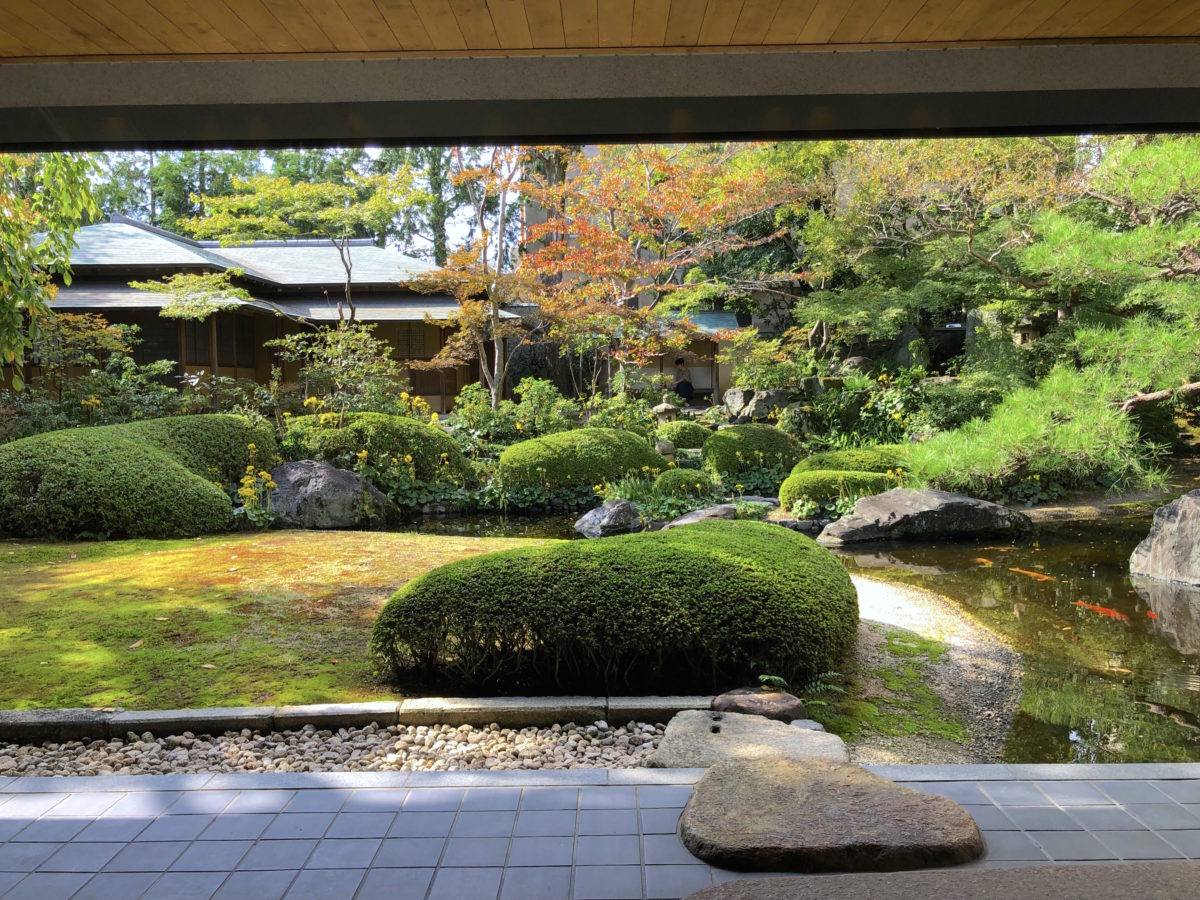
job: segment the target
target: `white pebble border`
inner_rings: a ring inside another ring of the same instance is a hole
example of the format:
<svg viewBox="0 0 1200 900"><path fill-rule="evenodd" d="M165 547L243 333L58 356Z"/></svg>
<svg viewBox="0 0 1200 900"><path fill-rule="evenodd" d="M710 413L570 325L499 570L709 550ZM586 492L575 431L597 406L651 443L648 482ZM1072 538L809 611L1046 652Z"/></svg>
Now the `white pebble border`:
<svg viewBox="0 0 1200 900"><path fill-rule="evenodd" d="M517 770L643 767L663 736L664 726L637 722L615 727L599 720L583 727L572 724L535 728L513 728L436 725L342 728L336 731L318 730L311 724L299 730L260 734L246 729L216 737L190 733L159 737L130 733L123 739L53 742L38 745L0 744L0 775L13 776L270 772Z"/></svg>

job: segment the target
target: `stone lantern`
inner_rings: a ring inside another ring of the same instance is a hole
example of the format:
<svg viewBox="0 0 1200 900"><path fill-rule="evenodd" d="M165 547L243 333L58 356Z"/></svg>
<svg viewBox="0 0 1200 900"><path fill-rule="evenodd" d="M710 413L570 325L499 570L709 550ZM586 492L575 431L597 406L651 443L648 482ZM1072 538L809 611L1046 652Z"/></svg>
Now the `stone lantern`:
<svg viewBox="0 0 1200 900"><path fill-rule="evenodd" d="M662 402L653 408L653 411L656 415L659 424L663 425L677 420L679 416L679 408L676 404L672 402L670 393L664 393Z"/></svg>

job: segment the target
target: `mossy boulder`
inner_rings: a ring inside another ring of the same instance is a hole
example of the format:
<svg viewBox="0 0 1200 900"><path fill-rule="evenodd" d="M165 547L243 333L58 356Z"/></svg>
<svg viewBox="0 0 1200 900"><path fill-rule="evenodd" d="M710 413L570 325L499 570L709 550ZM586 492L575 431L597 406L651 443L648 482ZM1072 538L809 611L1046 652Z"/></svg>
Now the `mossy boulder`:
<svg viewBox="0 0 1200 900"><path fill-rule="evenodd" d="M858 621L857 593L839 560L810 539L774 525L744 521L708 522L674 530L521 548L455 562L432 571L405 585L384 607L373 628L370 649L376 664L393 672L449 677L456 688L569 689L608 690L687 687L692 691L721 689L752 680L766 670L796 683L839 666L855 635Z"/></svg>
<svg viewBox="0 0 1200 900"><path fill-rule="evenodd" d="M774 426L759 424L743 424L722 429L710 435L703 445L702 456L705 468L719 477L736 476L759 469L779 467L787 470L795 464L799 456L799 446L793 438Z"/></svg>
<svg viewBox="0 0 1200 900"><path fill-rule="evenodd" d="M902 445L876 445L878 446L819 452L799 461L793 468L794 473L820 470L870 472L882 473L906 466L906 448Z"/></svg>
<svg viewBox="0 0 1200 900"><path fill-rule="evenodd" d="M499 457L497 475L505 489L542 488L550 491L588 488L635 473L656 474L668 468L666 460L649 446L645 438L628 430L595 427L589 427L570 431L560 432L521 442L506 448Z"/></svg>
<svg viewBox="0 0 1200 900"><path fill-rule="evenodd" d="M344 469L354 469L357 452L366 449L371 456L384 455L401 459L411 455L415 476L419 482L433 482L448 473L454 480L469 481L472 470L455 441L447 434L433 425L405 416L363 412L331 416L305 416L291 419L282 444L284 456L289 461L308 459L327 462Z"/></svg>
<svg viewBox="0 0 1200 900"><path fill-rule="evenodd" d="M180 437L186 430L134 428L122 425L68 430L32 436L0 446L0 532L21 537L57 538L96 537L188 537L227 530L231 525L232 503L222 488L153 442L153 438ZM188 457L193 467L203 469L212 461L193 447L195 455ZM247 458L243 445L240 459Z"/></svg>
<svg viewBox="0 0 1200 900"><path fill-rule="evenodd" d="M895 485L895 479L885 474L872 472L816 470L795 472L784 480L780 488L780 504L783 509L790 510L796 501L803 498L822 503L837 499L844 496L863 496L884 492Z"/></svg>
<svg viewBox="0 0 1200 900"><path fill-rule="evenodd" d="M672 422L666 423L659 427L656 434L656 439L660 441L669 441L678 449L701 449L705 442L713 433L710 429L694 421L686 419L682 419Z"/></svg>

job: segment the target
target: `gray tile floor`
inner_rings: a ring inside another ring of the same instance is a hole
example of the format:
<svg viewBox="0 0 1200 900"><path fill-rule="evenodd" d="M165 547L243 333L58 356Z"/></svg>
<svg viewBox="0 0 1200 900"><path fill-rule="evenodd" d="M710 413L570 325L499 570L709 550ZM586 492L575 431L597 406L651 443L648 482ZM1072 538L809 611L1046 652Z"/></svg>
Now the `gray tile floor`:
<svg viewBox="0 0 1200 900"><path fill-rule="evenodd" d="M743 876L709 867L690 855L676 836L676 823L700 770L590 770L569 772L168 776L0 779L0 896L7 898L237 898L385 898L393 900L587 900L682 897L712 883ZM1040 766L880 767L876 771L901 783L950 797L965 806L978 821L989 849L983 867L1103 860L1200 859L1200 769L1199 765L1044 767Z"/></svg>

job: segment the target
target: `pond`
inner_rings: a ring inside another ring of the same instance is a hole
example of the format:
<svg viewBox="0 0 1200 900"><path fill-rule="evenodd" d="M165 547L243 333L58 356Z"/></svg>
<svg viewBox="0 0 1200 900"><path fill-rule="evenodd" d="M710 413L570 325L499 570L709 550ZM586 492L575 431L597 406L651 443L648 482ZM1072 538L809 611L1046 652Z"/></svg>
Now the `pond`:
<svg viewBox="0 0 1200 900"><path fill-rule="evenodd" d="M1132 585L1128 573L1128 555L1149 529L1148 515L1101 523L1041 526L1033 537L1010 543L893 546L844 554L848 568L864 576L903 581L945 595L982 623L1003 635L1024 655L1023 698L1005 744L1007 762L1123 762L1200 760L1200 597L1165 586Z"/></svg>

